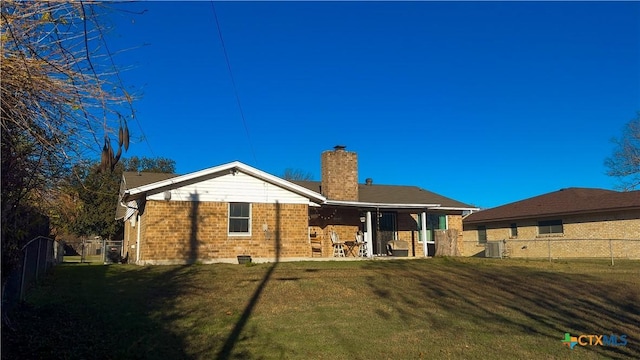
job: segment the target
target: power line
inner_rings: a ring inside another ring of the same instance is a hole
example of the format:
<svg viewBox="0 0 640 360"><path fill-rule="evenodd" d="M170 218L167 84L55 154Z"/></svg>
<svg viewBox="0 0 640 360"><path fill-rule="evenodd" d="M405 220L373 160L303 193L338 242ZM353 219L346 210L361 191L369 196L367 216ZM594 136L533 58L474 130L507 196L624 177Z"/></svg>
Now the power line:
<svg viewBox="0 0 640 360"><path fill-rule="evenodd" d="M257 158L255 153L251 139L243 110L233 74L225 45L221 31L217 15L213 1L210 2L214 17L218 33L223 51L225 59L230 76L232 85L241 117L242 121L249 144L250 149L254 160L256 165L258 164Z"/></svg>
<svg viewBox="0 0 640 360"><path fill-rule="evenodd" d="M135 113L132 103L133 99L128 93L125 88L124 83L121 78L120 73L113 59L113 56L107 45L104 35L101 28L97 27L104 47L113 68L121 90L124 94L126 98L128 106L131 111L131 116L135 121L141 134L142 138L147 145L153 157L156 157L156 155L152 148L144 131ZM142 14L147 11L145 10L138 14ZM125 117L125 122L127 121Z"/></svg>

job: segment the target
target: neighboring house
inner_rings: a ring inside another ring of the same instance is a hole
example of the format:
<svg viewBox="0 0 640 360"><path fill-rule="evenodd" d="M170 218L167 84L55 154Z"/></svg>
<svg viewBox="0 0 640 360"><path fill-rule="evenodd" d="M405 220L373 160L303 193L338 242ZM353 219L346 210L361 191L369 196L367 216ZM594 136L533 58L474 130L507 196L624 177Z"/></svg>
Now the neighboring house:
<svg viewBox="0 0 640 360"><path fill-rule="evenodd" d="M512 257L574 258L583 257L607 257L640 258L640 191L622 192L590 188L568 188L486 210L479 211L464 218L464 227L462 256L483 256L486 244L491 244L491 253L495 252L494 245L500 245L500 254Z"/></svg>
<svg viewBox="0 0 640 360"><path fill-rule="evenodd" d="M288 181L239 162L233 162L180 176L166 174L124 173L116 218L125 221L124 249L129 262L140 264L170 264L198 262L235 262L238 255L250 255L255 261L300 260L318 256L326 258L333 256L331 233L337 234L341 241L354 240L358 231L363 234L368 256L387 256L387 241L400 240L408 250L408 256L432 256L437 238L454 247L462 238L462 215L477 209L465 204L413 186L374 185L369 178L365 184L358 184L357 154L338 146L333 150L321 154L322 180L318 182L308 181Z"/></svg>

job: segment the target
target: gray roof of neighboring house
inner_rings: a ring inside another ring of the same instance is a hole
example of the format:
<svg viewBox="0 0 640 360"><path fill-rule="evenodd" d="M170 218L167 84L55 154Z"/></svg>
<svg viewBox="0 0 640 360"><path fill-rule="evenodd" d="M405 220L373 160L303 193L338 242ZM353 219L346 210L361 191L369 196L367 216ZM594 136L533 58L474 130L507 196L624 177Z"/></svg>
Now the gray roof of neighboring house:
<svg viewBox="0 0 640 360"><path fill-rule="evenodd" d="M443 207L470 208L475 207L458 201L429 191L415 186L389 185L379 185L373 184L369 185L363 184L358 184L358 188L359 202L372 203L409 204L439 204ZM292 181L292 182L316 192L321 193L321 181Z"/></svg>
<svg viewBox="0 0 640 360"><path fill-rule="evenodd" d="M146 185L178 176L180 176L176 174L164 173L146 172L123 172L123 176L121 184L120 191L122 194L123 190L134 188L141 186ZM126 214L126 208L119 203L118 202L116 212L116 219L122 219Z"/></svg>
<svg viewBox="0 0 640 360"><path fill-rule="evenodd" d="M621 192L592 188L573 188L560 190L485 210L471 214L464 219L464 223L482 223L531 218L538 218L573 214L596 213L624 210L640 210L640 191Z"/></svg>

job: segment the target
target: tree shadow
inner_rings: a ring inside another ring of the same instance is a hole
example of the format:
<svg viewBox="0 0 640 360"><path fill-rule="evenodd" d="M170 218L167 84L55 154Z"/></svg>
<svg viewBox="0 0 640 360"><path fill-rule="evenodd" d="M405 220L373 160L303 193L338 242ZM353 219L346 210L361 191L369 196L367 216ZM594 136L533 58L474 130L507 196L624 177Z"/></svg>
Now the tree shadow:
<svg viewBox="0 0 640 360"><path fill-rule="evenodd" d="M187 254L186 259L188 263L194 263L197 261L199 253L198 252L199 241L198 238L199 216L200 197L196 190L196 193L190 194L189 198L191 206L190 213L190 226L189 245L189 249Z"/></svg>
<svg viewBox="0 0 640 360"><path fill-rule="evenodd" d="M23 358L34 359L60 358L69 359L155 359L160 358L189 359L185 342L181 336L166 326L167 321L183 315L176 308L176 300L182 295L194 290L197 285L192 283L191 266L174 267L170 270L128 265L103 265L70 264L57 267L52 276L31 294L15 313L15 331L2 331L3 347L2 358L11 359ZM61 292L58 288L74 290Z"/></svg>
<svg viewBox="0 0 640 360"><path fill-rule="evenodd" d="M251 315L259 301L260 297L271 278L274 271L279 264L281 251L281 204L276 200L275 207L275 232L274 237L275 261L266 272L243 311L242 314L227 337L221 349L217 354L216 359L228 359L233 356L239 358L246 359L251 356L246 352L238 353L234 354L234 349L238 342L242 340L241 336Z"/></svg>
<svg viewBox="0 0 640 360"><path fill-rule="evenodd" d="M370 290L381 300L393 307L403 318L414 320L418 318L433 329L450 329L449 324L440 323L437 316L432 316L434 309L447 312L482 327L489 333L510 336L516 333L536 334L559 344L564 333L605 335L616 334L626 334L630 338L626 346L590 346L584 348L605 357L618 358L640 358L640 344L636 340L640 335L640 310L638 289L630 289L624 282L608 281L588 274L562 273L517 266L486 266L451 262L441 267L433 266L427 274L418 262L394 262L392 266L401 268L405 282L391 279L384 271L390 264L371 263L365 266L370 269L376 269L380 272L369 281ZM433 300L433 308L416 308L416 299L425 297ZM411 288L405 287L408 283L412 284Z"/></svg>

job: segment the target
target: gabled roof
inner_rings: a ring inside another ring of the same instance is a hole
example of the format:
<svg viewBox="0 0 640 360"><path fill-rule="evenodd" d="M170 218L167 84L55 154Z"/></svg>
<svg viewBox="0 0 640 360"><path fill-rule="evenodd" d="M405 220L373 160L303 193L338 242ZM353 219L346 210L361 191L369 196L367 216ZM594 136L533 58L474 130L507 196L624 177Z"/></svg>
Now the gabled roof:
<svg viewBox="0 0 640 360"><path fill-rule="evenodd" d="M358 184L358 194L359 198L356 203L367 204L375 204L406 205L409 207L416 207L420 206L424 207L437 208L456 210L473 210L477 208L466 204L446 197L415 186L387 185L372 185ZM293 181L293 182L311 190L321 193L321 182L317 181Z"/></svg>
<svg viewBox="0 0 640 360"><path fill-rule="evenodd" d="M200 181L219 174L223 174L232 171L240 171L298 194L304 196L317 203L330 205L390 208L434 208L459 211L466 210L478 210L474 207L415 186L379 185L371 185L359 184L359 200L353 202L328 200L321 194L320 181L288 181L236 161L184 175L157 173L148 173L124 172L121 190L122 201L127 202L141 197L151 193L157 193L165 190ZM115 218L119 219L125 216L126 208L119 203Z"/></svg>
<svg viewBox="0 0 640 360"><path fill-rule="evenodd" d="M213 167L179 176L175 176L150 183L141 183L136 186L130 186L129 183L123 193L123 201L128 201L139 197L146 193L159 192L171 188L176 188L186 184L197 182L211 177L217 174L225 174L234 171L239 171L272 184L276 185L310 199L318 202L322 202L326 199L320 194L298 185L237 161L229 163Z"/></svg>
<svg viewBox="0 0 640 360"><path fill-rule="evenodd" d="M609 190L590 188L568 188L493 208L473 213L464 219L464 223L481 223L557 216L562 215L594 213L623 210L640 209L640 191L620 192Z"/></svg>
<svg viewBox="0 0 640 360"><path fill-rule="evenodd" d="M165 180L172 178L178 177L178 174L163 173L147 172L123 172L123 181L125 185L125 189L129 189L138 187Z"/></svg>
<svg viewBox="0 0 640 360"><path fill-rule="evenodd" d="M178 174L147 172L123 172L122 182L120 188L120 196L122 196L125 190L150 184L179 176ZM116 220L123 219L126 215L127 208L119 201L117 205L116 214Z"/></svg>

